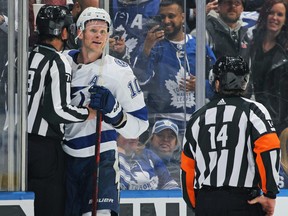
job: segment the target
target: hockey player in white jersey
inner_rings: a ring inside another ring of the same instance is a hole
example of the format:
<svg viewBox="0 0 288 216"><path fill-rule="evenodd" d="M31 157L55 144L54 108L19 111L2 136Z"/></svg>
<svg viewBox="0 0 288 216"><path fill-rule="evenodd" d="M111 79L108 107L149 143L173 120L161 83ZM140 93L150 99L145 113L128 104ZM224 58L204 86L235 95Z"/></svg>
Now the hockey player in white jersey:
<svg viewBox="0 0 288 216"><path fill-rule="evenodd" d="M117 215L119 211L119 171L117 147L116 140L117 136L117 132L127 138L136 138L148 128L147 111L144 101L143 94L131 69L126 63L109 55L105 55L105 46L109 36L110 16L104 9L89 7L82 12L77 21L78 38L82 41L82 46L80 50L70 50L65 53L72 68L72 81L71 86L72 100L72 104L89 104L94 109L101 111L103 115L100 150L99 192L97 210L97 216L102 215ZM93 180L93 174L95 167L95 155L94 157L96 138L95 133L96 121L91 121L86 123L72 124L67 124L65 130L65 139L63 148L67 155L67 198L65 215L91 215L92 206ZM91 94L91 103L89 100Z"/></svg>

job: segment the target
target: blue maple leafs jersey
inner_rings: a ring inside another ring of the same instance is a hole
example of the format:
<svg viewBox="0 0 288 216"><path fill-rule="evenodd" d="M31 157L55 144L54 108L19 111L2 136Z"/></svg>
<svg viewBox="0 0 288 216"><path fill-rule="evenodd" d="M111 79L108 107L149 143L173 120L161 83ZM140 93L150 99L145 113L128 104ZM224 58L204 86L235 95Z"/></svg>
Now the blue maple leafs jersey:
<svg viewBox="0 0 288 216"><path fill-rule="evenodd" d="M147 91L147 106L150 114L153 113L183 113L184 105L188 114L192 114L195 109L195 92L191 91L185 92L179 88L179 82L185 76L196 75L196 39L190 35L186 35L186 40L181 43L172 42L166 39L159 41L152 49L148 58L143 52L139 55L135 64L134 72L139 81L142 89ZM210 48L206 46L206 71L202 72L208 74L209 70L216 61L214 54ZM206 79L206 97L209 98L214 94L211 86Z"/></svg>
<svg viewBox="0 0 288 216"><path fill-rule="evenodd" d="M127 115L127 121L125 127L116 130L113 126L102 121L101 142L100 152L111 150L117 148L116 140L117 132L127 138L135 138L142 134L148 127L147 114L147 110L144 101L143 94L140 88L137 80L128 64L109 55L88 64L77 64L72 60L77 56L78 50L74 50L64 52L72 68L71 97L71 104L84 106L89 104L90 98L90 94L87 90L93 85L101 85L109 89L114 96L120 103ZM63 147L64 151L68 154L75 157L88 157L94 155L96 139L95 135L96 127L96 119L77 124L65 124L65 139Z"/></svg>
<svg viewBox="0 0 288 216"><path fill-rule="evenodd" d="M127 156L119 152L120 170L120 188L123 190L146 190L169 189L180 189L178 184L170 175L168 170L163 162L154 152L149 149L145 149L139 154L135 154L131 157L132 156Z"/></svg>
<svg viewBox="0 0 288 216"><path fill-rule="evenodd" d="M112 12L113 26L114 30L124 30L124 34L123 36L125 39L125 43L128 49L128 51L131 57L131 62L133 63L136 56L137 56L140 47L144 42L147 31L147 24L149 19L157 14L159 9L160 0L141 0L133 1L117 0L113 0L112 8Z"/></svg>

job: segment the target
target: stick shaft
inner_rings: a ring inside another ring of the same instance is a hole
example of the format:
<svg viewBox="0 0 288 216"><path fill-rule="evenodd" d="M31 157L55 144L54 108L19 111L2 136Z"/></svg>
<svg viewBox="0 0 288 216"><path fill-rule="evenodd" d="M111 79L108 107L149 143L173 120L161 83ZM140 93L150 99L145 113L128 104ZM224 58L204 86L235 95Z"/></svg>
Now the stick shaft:
<svg viewBox="0 0 288 216"><path fill-rule="evenodd" d="M96 216L97 214L97 209L98 203L97 198L98 200L99 182L99 176L100 158L100 149L101 137L102 119L102 113L99 111L97 111L96 128L96 134L95 153L95 169L93 179L93 188L92 207L92 216Z"/></svg>
<svg viewBox="0 0 288 216"><path fill-rule="evenodd" d="M92 207L92 216L96 216L97 214L98 200L99 182L99 177L100 157L100 149L101 137L102 119L103 117L101 111L97 110L96 129L96 134L95 153L95 170L93 180L93 188ZM101 61L99 68L99 85L102 86L103 86L103 81L102 76L104 61L105 53L105 49L104 49L102 54Z"/></svg>

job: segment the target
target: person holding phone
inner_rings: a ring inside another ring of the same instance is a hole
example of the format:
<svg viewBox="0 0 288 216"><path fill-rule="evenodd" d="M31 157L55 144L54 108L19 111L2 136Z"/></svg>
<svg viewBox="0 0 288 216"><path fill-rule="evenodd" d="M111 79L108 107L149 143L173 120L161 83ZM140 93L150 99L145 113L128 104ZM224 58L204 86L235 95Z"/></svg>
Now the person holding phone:
<svg viewBox="0 0 288 216"><path fill-rule="evenodd" d="M109 41L110 45L110 51L111 55L121 59L127 62L131 65L133 65L137 56L138 56L140 48L143 44L145 37L147 33L146 23L153 17L158 14L159 6L161 0L139 0L135 1L127 0L112 0L111 9L110 13L112 17L113 23L113 32L124 31L120 40L116 40L111 36Z"/></svg>
<svg viewBox="0 0 288 216"><path fill-rule="evenodd" d="M147 97L146 102L149 112L150 125L154 125L155 121L162 119L169 119L178 124L180 136L183 135L185 123L185 120L189 120L189 115L195 111L196 55L196 39L190 35L185 33L183 28L185 21L185 15L182 0L162 0L160 4L159 16L161 17L161 24L155 26L148 31L145 41L141 49L134 66L134 73L138 79L142 90L147 92ZM210 48L206 45L206 64L207 74L215 60L215 56ZM208 80L206 80L206 98L212 97L213 92ZM182 111L186 108L187 115Z"/></svg>

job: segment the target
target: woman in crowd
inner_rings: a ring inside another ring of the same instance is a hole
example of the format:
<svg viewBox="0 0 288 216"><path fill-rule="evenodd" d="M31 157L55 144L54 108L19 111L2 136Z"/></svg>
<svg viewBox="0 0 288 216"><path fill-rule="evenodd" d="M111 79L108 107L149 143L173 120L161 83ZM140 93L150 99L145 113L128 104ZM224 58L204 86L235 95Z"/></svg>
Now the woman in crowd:
<svg viewBox="0 0 288 216"><path fill-rule="evenodd" d="M167 119L162 119L164 120L159 120L154 123L152 130L151 137L147 142L147 146L160 157L166 166L170 173L173 179L178 183L180 183L180 153L179 134L179 130L177 124Z"/></svg>
<svg viewBox="0 0 288 216"><path fill-rule="evenodd" d="M280 175L288 172L288 153L287 151L288 129L288 119L288 57L287 53L288 47L288 3L284 0L266 0L260 11L258 23L253 35L252 64L251 68L255 95L255 99L260 102L268 109L276 129L277 133L280 136L282 153ZM287 187L283 183L282 187Z"/></svg>
<svg viewBox="0 0 288 216"><path fill-rule="evenodd" d="M179 185L176 182L171 176L164 163L154 152L149 149L145 148L144 141L146 141L146 134L150 132L146 131L148 132L142 134L138 139L125 139L120 133L117 139L120 167L120 186L121 190L139 190L174 189L180 189Z"/></svg>

